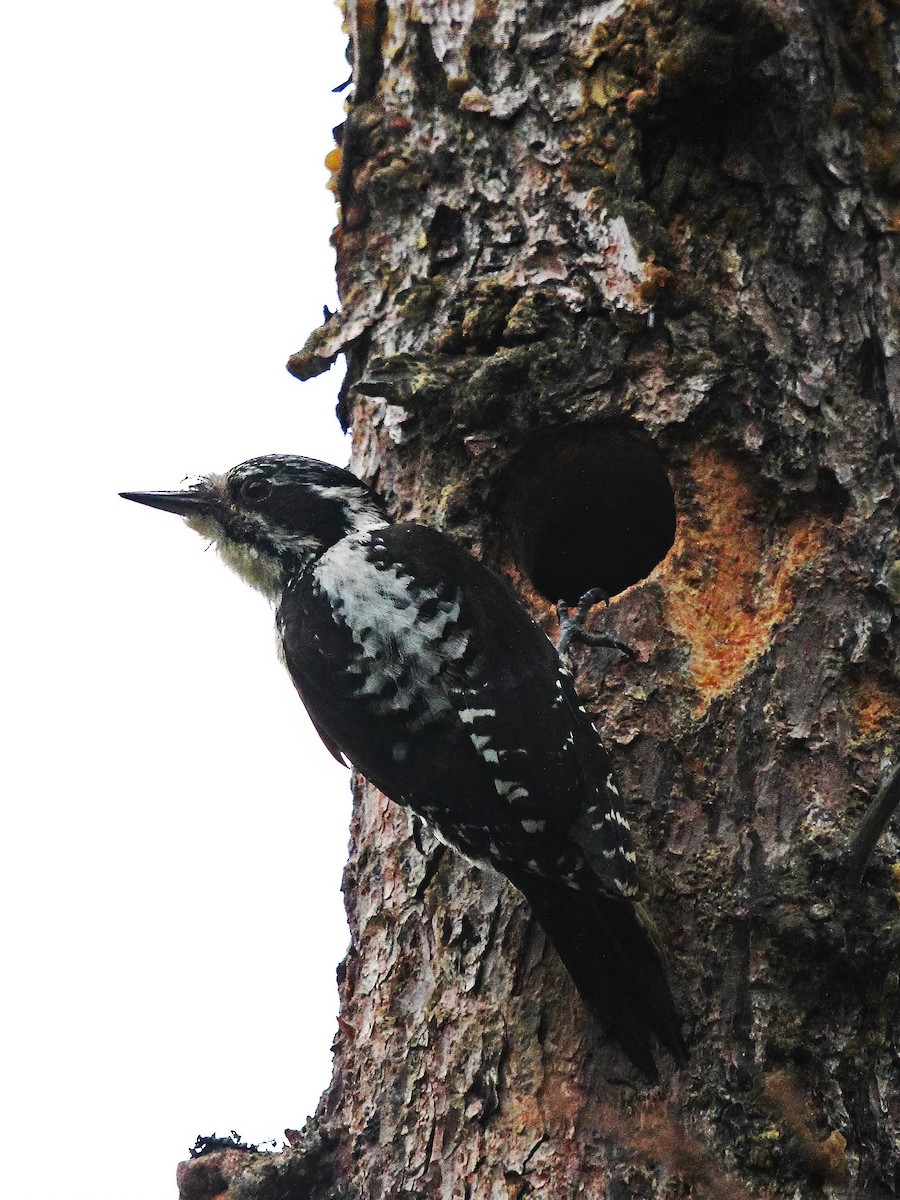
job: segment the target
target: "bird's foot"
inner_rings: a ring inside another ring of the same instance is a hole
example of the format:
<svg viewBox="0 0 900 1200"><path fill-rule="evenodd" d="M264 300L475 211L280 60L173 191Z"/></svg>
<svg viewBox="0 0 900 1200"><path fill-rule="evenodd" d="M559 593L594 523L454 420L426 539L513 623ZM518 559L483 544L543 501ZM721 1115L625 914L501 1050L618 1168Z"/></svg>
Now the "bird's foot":
<svg viewBox="0 0 900 1200"><path fill-rule="evenodd" d="M560 632L557 648L560 657L567 653L573 641L578 641L591 646L600 646L618 650L633 660L636 656L633 649L625 643L603 634L590 632L583 627L591 608L601 602L607 605L609 597L603 589L598 587L592 589L580 597L574 613L570 615L569 606L563 598L557 602L557 613Z"/></svg>

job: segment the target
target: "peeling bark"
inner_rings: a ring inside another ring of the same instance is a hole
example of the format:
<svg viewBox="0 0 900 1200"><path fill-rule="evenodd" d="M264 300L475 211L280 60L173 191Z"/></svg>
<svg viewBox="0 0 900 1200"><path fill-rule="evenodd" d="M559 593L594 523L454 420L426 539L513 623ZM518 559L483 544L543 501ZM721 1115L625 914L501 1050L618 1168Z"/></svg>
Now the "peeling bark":
<svg viewBox="0 0 900 1200"><path fill-rule="evenodd" d="M356 88L333 162L341 219L334 238L343 306L290 362L300 378L348 356L339 413L353 432L354 469L381 489L400 514L440 526L513 578L537 619L552 629L555 605L521 548L566 527L598 527L597 583L612 570L616 594L596 622L637 651L635 661L585 647L574 649L581 684L626 789L648 897L687 1013L692 1065L648 1089L593 1026L543 935L509 886L427 843L419 853L403 813L360 783L345 888L353 944L343 969L334 1079L308 1129L283 1156L244 1156L218 1180L229 1197L603 1198L889 1196L900 1193L899 870L897 829L883 835L860 886L845 868L852 836L900 751L900 535L897 235L900 230L899 10L876 0L623 0L567 5L538 0L346 0ZM621 559L626 542L661 536L654 505L624 537L603 496L616 437L665 465L678 514L674 545L660 563L638 575ZM568 485L577 443L580 483Z"/></svg>

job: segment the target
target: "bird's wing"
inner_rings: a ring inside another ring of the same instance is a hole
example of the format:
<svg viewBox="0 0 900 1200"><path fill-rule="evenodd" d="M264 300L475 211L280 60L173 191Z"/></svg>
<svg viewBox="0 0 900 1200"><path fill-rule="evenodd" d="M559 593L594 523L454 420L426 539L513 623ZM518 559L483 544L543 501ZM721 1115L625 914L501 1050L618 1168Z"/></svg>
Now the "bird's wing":
<svg viewBox="0 0 900 1200"><path fill-rule="evenodd" d="M443 821L471 857L482 857L464 844L469 830L474 844L491 844L517 860L527 850L540 858L558 852L571 827L587 824L588 843L606 815L606 800L597 795L610 768L589 719L579 710L574 689L550 642L527 614L508 586L450 539L423 525L389 525L332 547L311 574L287 588L279 613L286 663L317 728L394 801L409 804L440 828Z"/></svg>

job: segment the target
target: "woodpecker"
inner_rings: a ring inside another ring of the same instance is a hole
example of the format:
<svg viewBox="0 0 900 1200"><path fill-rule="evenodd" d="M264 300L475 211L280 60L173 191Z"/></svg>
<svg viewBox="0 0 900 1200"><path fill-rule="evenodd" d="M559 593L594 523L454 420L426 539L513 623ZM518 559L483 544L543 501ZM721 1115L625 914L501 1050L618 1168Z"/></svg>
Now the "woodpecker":
<svg viewBox="0 0 900 1200"><path fill-rule="evenodd" d="M474 863L497 870L525 896L590 1010L647 1078L658 1079L653 1042L659 1041L681 1065L687 1060L681 1022L652 927L637 899L636 867L631 835L607 755L554 646L521 605L511 588L453 540L428 526L392 522L382 499L347 470L303 456L271 455L247 460L224 474L210 474L182 491L120 493L124 498L180 515L192 529L214 542L227 564L276 604L276 622L287 670L325 746Z"/></svg>

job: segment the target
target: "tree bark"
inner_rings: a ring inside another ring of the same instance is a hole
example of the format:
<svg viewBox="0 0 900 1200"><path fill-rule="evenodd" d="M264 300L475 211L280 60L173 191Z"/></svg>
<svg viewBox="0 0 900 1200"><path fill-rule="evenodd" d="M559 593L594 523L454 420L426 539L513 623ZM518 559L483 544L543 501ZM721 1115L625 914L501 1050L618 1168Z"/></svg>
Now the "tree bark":
<svg viewBox="0 0 900 1200"><path fill-rule="evenodd" d="M900 229L899 9L888 0L641 0L562 4L542 0L346 0L355 86L332 165L341 218L334 237L342 307L290 362L301 379L347 355L339 414L353 432L353 468L390 498L397 515L437 525L512 579L535 617L553 632L555 599L598 584L613 595L594 625L631 645L636 658L580 646L575 653L579 681L627 796L649 906L670 956L673 984L685 1007L692 1064L649 1088L596 1028L524 903L506 883L426 841L419 852L404 813L359 780L344 887L353 945L341 970L341 1013L333 1080L314 1119L282 1155L220 1152L233 1166L200 1158L182 1169L183 1196L215 1195L202 1172L230 1197L604 1198L890 1196L900 1193L899 872L897 831L882 835L860 883L847 865L854 831L900 754L900 508L897 234Z"/></svg>

